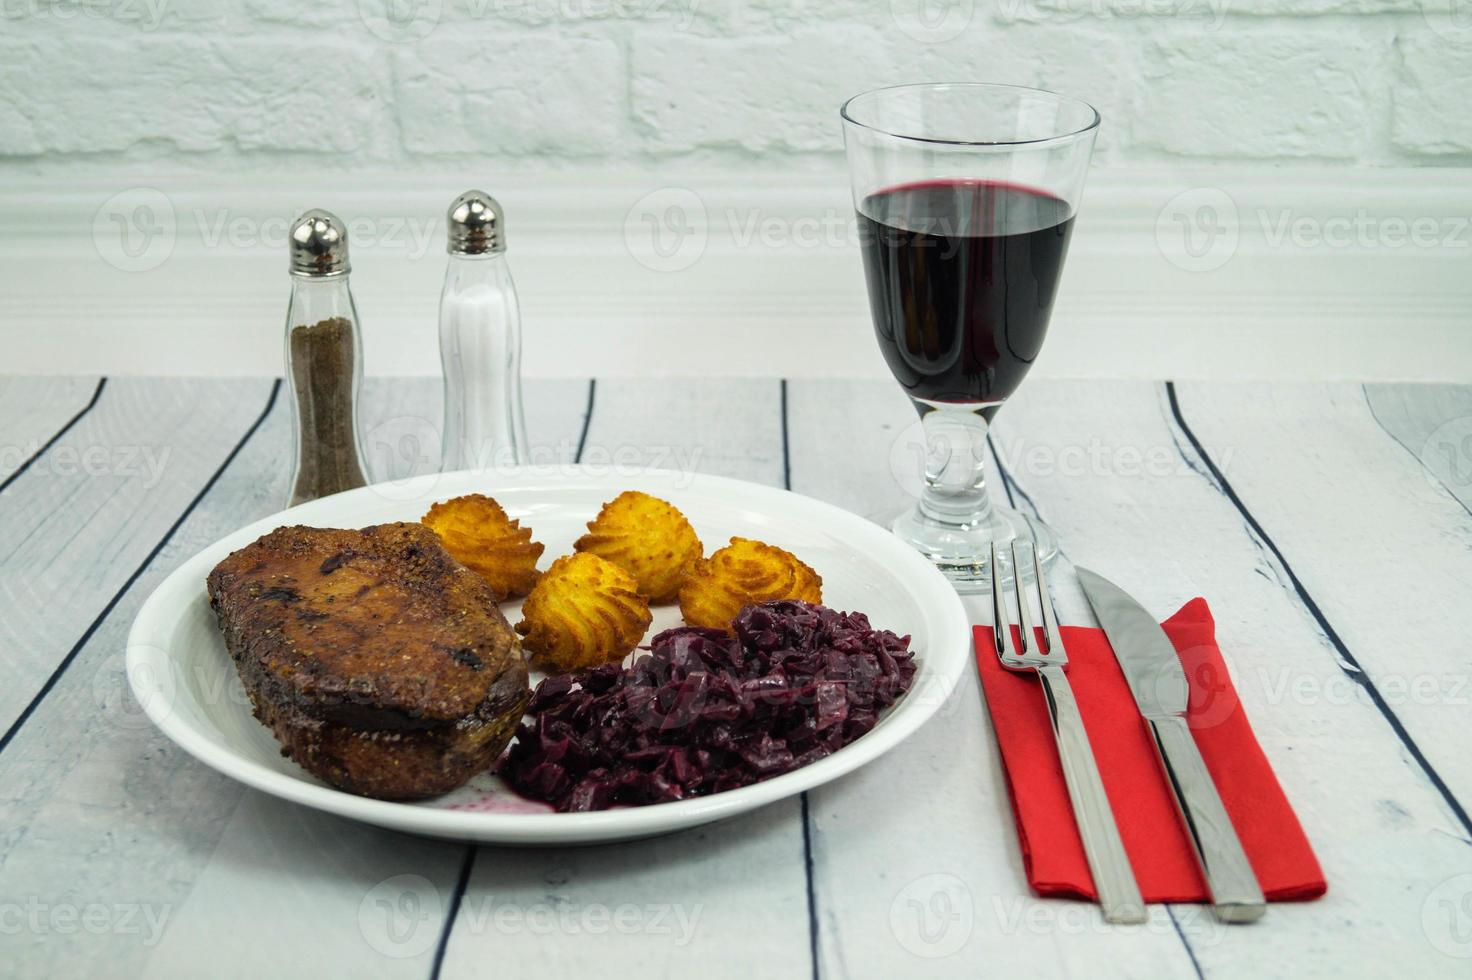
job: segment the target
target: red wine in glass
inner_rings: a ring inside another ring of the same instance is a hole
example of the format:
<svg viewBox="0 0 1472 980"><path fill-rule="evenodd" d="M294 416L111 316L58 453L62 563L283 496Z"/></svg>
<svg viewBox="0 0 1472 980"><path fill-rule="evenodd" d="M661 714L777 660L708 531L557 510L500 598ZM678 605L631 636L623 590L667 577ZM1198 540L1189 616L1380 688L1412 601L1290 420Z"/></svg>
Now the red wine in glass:
<svg viewBox="0 0 1472 980"><path fill-rule="evenodd" d="M1040 520L991 500L987 486L992 418L1020 385L1042 348L1101 117L1082 100L1034 89L989 83L918 83L874 90L851 97L840 109L850 183L861 234L861 249L876 335L884 358L920 416L919 427L901 434L891 448L891 462L912 454L923 479L917 500L894 517L889 527L928 559L962 592L984 592L1010 563L1010 545L1020 541L1045 563L1058 552L1056 538Z"/></svg>
<svg viewBox="0 0 1472 980"><path fill-rule="evenodd" d="M976 180L932 180L888 188L863 198L858 207L860 237L872 315L879 344L892 373L910 396L929 407L964 406L980 412L988 421L1020 383L1041 350L1072 227L1072 211L1066 202L1042 191L1003 182Z"/></svg>

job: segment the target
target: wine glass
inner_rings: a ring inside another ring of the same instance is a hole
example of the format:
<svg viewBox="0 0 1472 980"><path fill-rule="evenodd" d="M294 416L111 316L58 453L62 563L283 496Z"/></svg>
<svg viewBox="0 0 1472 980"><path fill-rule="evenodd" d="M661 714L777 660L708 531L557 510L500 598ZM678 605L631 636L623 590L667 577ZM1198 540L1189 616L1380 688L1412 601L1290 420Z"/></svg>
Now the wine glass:
<svg viewBox="0 0 1472 980"><path fill-rule="evenodd" d="M879 345L891 371L919 412L925 439L924 486L918 504L897 516L893 531L931 559L963 593L985 588L991 543L1003 554L1013 539L1032 540L1044 562L1056 555L1056 539L1043 523L990 501L984 471L988 425L1039 356L1101 117L1085 102L1034 89L996 84L907 84L868 92L846 101L841 114L870 305Z"/></svg>

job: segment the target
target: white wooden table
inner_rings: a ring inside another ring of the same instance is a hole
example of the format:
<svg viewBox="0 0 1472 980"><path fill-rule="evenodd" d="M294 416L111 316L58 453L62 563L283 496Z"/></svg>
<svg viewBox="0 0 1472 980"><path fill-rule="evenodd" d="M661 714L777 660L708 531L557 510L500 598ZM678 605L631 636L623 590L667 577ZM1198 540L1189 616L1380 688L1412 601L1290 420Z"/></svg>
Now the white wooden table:
<svg viewBox="0 0 1472 980"><path fill-rule="evenodd" d="M5 976L445 976L831 977L974 976L1472 976L1472 642L1472 388L1032 382L1000 416L993 449L1007 476L995 488L1053 524L1065 546L1052 576L1065 622L1093 622L1071 577L1072 560L1107 572L1163 617L1195 594L1209 597L1245 708L1327 871L1330 895L1317 903L1275 905L1258 925L1224 929L1195 906L1155 907L1146 927L1108 927L1088 904L1031 898L1023 877L997 754L973 676L916 737L860 774L741 819L639 844L567 850L512 850L421 840L355 824L257 794L203 767L158 734L130 700L122 670L126 632L143 598L183 559L228 532L277 509L285 493L288 409L272 380L0 378L0 967ZM793 489L877 518L905 500L913 415L887 382L568 380L528 386L532 440L568 459L686 466ZM413 461L413 433L438 423L438 386L429 380L368 382L369 449L382 476Z"/></svg>

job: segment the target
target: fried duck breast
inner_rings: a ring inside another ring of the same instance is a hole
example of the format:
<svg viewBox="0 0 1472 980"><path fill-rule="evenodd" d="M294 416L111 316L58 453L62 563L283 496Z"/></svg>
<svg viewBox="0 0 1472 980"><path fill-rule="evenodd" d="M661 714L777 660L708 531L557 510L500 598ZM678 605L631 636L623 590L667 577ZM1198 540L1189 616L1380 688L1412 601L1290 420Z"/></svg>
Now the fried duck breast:
<svg viewBox="0 0 1472 980"><path fill-rule="evenodd" d="M391 523L356 530L280 527L221 561L206 579L210 601L257 718L274 731L284 754L330 785L364 796L400 800L427 798L447 792L491 766L513 735L529 696L527 669L516 636L496 606L496 594L482 578L453 559L430 529L418 523Z"/></svg>

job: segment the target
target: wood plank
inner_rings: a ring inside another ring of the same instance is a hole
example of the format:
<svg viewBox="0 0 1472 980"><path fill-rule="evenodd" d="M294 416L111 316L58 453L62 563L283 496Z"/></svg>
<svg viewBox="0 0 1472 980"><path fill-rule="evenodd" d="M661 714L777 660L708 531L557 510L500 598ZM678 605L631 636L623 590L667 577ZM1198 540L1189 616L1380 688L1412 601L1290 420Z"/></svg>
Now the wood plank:
<svg viewBox="0 0 1472 980"><path fill-rule="evenodd" d="M1428 938L1422 914L1433 886L1472 865L1463 829L1376 708L1359 697L1300 697L1294 692L1301 681L1327 686L1343 675L1340 655L1293 587L1286 570L1217 485L1171 415L1163 387L1123 383L1035 383L1025 386L997 420L996 443L1014 474L1064 541L1065 556L1051 574L1054 591L1081 610L1069 560L1103 572L1164 618L1195 594L1209 597L1217 620L1219 641L1254 729L1312 840L1330 882L1329 895L1318 902L1274 904L1263 922L1246 929L1221 929L1207 916L1180 923L1204 974L1276 975L1286 961L1315 976L1445 973L1449 962ZM1319 442L1338 444L1342 416L1331 413L1293 430L1254 421L1250 414L1296 403L1301 389L1277 385L1265 390L1230 389L1239 411L1195 432L1231 478L1286 463L1296 456L1320 463ZM1343 514L1362 499L1361 479L1312 480L1300 469L1295 493L1314 492L1303 504ZM1330 589L1340 593L1357 572L1351 564ZM1189 419L1200 397L1183 397Z"/></svg>
<svg viewBox="0 0 1472 980"><path fill-rule="evenodd" d="M1384 712L1396 719L1460 803L1464 838L1472 834L1465 808L1472 803L1472 757L1461 749L1472 702L1472 652L1467 646L1466 596L1472 584L1472 519L1445 482L1380 427L1358 384L1274 387L1185 384L1178 386L1179 407L1186 422L1200 438L1235 447L1224 477L1279 549L1366 678L1384 700ZM1453 419L1432 428L1427 438L1439 441L1460 423ZM1352 672L1336 682L1342 693L1361 694ZM1334 690L1308 692L1309 697L1330 698Z"/></svg>
<svg viewBox="0 0 1472 980"><path fill-rule="evenodd" d="M478 849L443 963L442 977L481 976L492 962L498 971L533 966L538 974L740 977L808 975L809 946L801 802L796 797L722 823L648 841L565 850ZM666 465L781 485L783 478L779 387L776 381L690 381L650 383L600 380L583 459L591 465Z"/></svg>
<svg viewBox="0 0 1472 980"><path fill-rule="evenodd" d="M394 931L393 907L377 904L399 896L398 875L415 875L430 887L452 890L462 849L457 845L409 838L283 803L242 787L196 762L156 732L127 694L123 671L126 633L143 598L182 560L242 524L278 510L285 495L289 414L283 399L100 625L0 759L0 895L29 896L48 908L106 906L112 916L102 933L61 932L43 918L42 928L0 935L0 954L18 974L207 975L226 963L239 974L344 971L366 976L425 976L443 919L409 921L410 932ZM534 386L527 392L534 439L563 443L580 431L587 385L577 382ZM403 386L369 383L365 395L370 424L411 411L434 418L438 387L427 381ZM431 953L414 949L421 932L428 934ZM58 629L82 627L58 619Z"/></svg>
<svg viewBox="0 0 1472 980"><path fill-rule="evenodd" d="M8 683L0 686L0 731L10 730L71 650L71 646L108 603L258 415L271 384L267 381L181 381L164 384L140 379L118 379L108 384L98 404L0 495L0 597L8 613L0 621L0 651L9 669Z"/></svg>
<svg viewBox="0 0 1472 980"><path fill-rule="evenodd" d="M308 975L343 972L362 976L419 977L429 972L461 865L461 844L412 838L302 808L247 790L180 912L178 925L147 961L148 976L198 977L223 950L242 972L252 975ZM437 468L442 389L437 379L369 379L364 390L365 447L375 479L404 479ZM534 455L566 458L582 429L588 389L586 380L529 383L525 397ZM230 910L247 896L260 898L249 933L237 929ZM276 938L272 944L258 942L263 932ZM283 878L295 884L289 892L279 888Z"/></svg>
<svg viewBox="0 0 1472 980"><path fill-rule="evenodd" d="M95 377L54 377L9 376L0 378L0 456L0 490L4 487L21 467L33 464L46 444L63 433L63 429L74 422L99 394L99 379Z"/></svg>
<svg viewBox="0 0 1472 980"><path fill-rule="evenodd" d="M1371 384L1364 387L1368 405L1377 422L1408 452L1417 458L1442 488L1472 511L1472 385L1390 384Z"/></svg>
<svg viewBox="0 0 1472 980"><path fill-rule="evenodd" d="M822 976L973 976L1092 975L1105 963L1118 974L1161 977L1194 975L1190 960L1165 909L1157 907L1148 926L1108 927L1091 904L1033 899L1023 876L997 748L984 709L974 669L931 721L905 744L854 775L810 793L815 887ZM892 517L918 491L915 412L892 382L829 382L790 381L788 422L794 489L877 519ZM966 598L974 622L990 621L982 601ZM994 492L1000 500L1003 490L993 464Z"/></svg>
<svg viewBox="0 0 1472 980"><path fill-rule="evenodd" d="M35 975L86 972L89 967L125 976L139 973L149 950L163 938L189 883L189 867L207 857L242 790L197 764L157 733L125 692L124 657L127 630L144 595L189 552L171 551L167 541L146 571L118 601L0 756L0 824L6 828L0 859L0 892L28 896L52 909L101 905L147 927L141 931L111 930L99 933L64 934L49 926L0 939L15 970ZM231 385L155 381L134 385L126 402L133 417L165 414L159 406L175 406L168 416L179 424L179 409L234 401L249 418L241 429L199 428L173 436L174 458L213 458L216 469L266 405L270 383L252 385L250 402ZM253 455L238 457L193 516L206 519L220 501L262 492L261 465L268 474L281 452L262 439ZM81 639L89 620L76 616L43 617L38 603L25 612L52 625L54 646L63 649ZM85 539L117 533L121 515L96 508L79 516L72 533ZM85 559L65 552L68 537L51 532L48 559L60 573L81 576L89 569ZM136 424L100 428L93 443L107 446L136 434ZM210 471L189 487L171 471L159 485L161 494L197 493ZM187 496L140 547L146 555L189 502ZM104 584L118 590L141 558L105 577ZM0 569L6 576L24 572L23 557L11 556ZM183 526L175 541L186 547L196 543Z"/></svg>
<svg viewBox="0 0 1472 980"><path fill-rule="evenodd" d="M242 972L348 969L362 975L425 976L432 954L417 945L436 936L455 891L461 847L397 836L275 802L205 770L161 738L123 695L122 648L133 612L165 572L199 547L275 507L284 489L285 424L280 406L108 616L0 758L0 894L51 909L106 906L108 932L62 931L42 910L42 928L0 935L0 955L19 974L200 974L227 962ZM1198 590L1213 598L1225 649L1258 732L1325 862L1332 894L1320 903L1274 906L1262 925L1224 932L1184 907L1175 910L1206 973L1275 973L1287 959L1314 976L1404 968L1438 974L1452 965L1421 926L1434 887L1468 870L1460 830L1366 705L1285 701L1276 670L1292 650L1302 678L1331 678L1339 663L1275 563L1215 489L1168 420L1158 392L1134 385L1052 385L1035 382L1003 413L996 444L1026 490L1064 536L1068 554L1115 577L1163 615ZM1083 905L1026 899L993 747L973 682L909 744L863 772L812 795L814 868L823 975L975 974L978 962L1019 973L1110 968L1152 976L1189 972L1162 916L1141 930L1106 929ZM726 824L641 844L554 852L481 848L450 939L444 975L511 967L805 973L807 931L799 815L777 806ZM793 484L866 513L885 513L903 497L883 456L910 419L889 385L834 386L809 396L805 384L790 387ZM769 431L753 413L770 396L754 381L749 390L675 398L636 384L598 386L598 411L614 411L609 432L589 431L589 446L701 459L701 467L752 478L732 431ZM915 904L942 921L957 878L969 892L974 923L959 952L933 958L958 932L924 943ZM369 404L438 422L433 384L398 401L373 393ZM1178 453L1173 470L1133 475L1123 461L1122 449ZM556 409L576 423L586 396L573 384L548 407L528 410L533 430ZM1053 576L1066 620L1086 621L1064 563ZM984 782L941 762L977 739ZM380 900L428 898L424 918L386 919ZM1106 462L1079 474L1059 472L1065 451L1084 454L1097 442ZM775 952L747 970L754 935L774 936ZM1235 434L1228 478L1255 442ZM914 754L945 723L956 736ZM1330 491L1353 497L1357 484L1325 480ZM628 929L620 934L611 923L622 905ZM826 411L820 426L797 417Z"/></svg>

